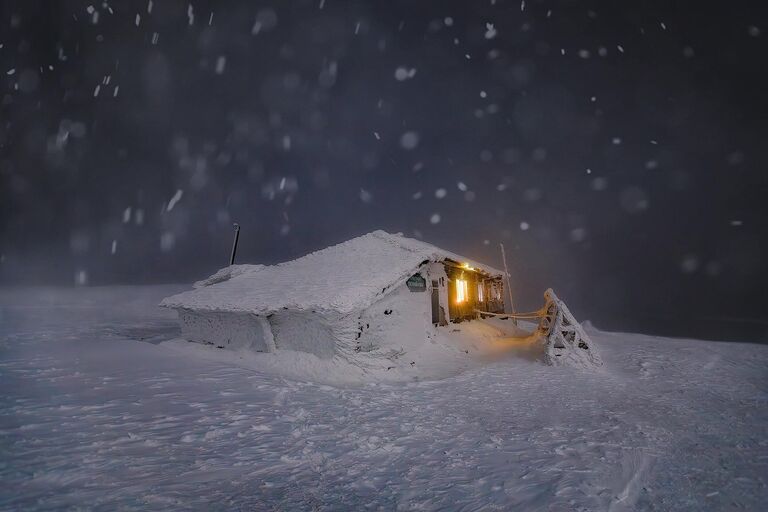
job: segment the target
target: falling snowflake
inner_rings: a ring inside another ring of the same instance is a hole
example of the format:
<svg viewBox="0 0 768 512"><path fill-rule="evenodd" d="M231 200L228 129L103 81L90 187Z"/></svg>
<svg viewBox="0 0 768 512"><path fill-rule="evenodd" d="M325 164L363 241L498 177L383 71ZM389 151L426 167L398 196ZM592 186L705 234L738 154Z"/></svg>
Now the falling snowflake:
<svg viewBox="0 0 768 512"><path fill-rule="evenodd" d="M223 74L224 71L226 66L226 57L222 55L217 58L215 69L215 73L219 75Z"/></svg>
<svg viewBox="0 0 768 512"><path fill-rule="evenodd" d="M694 255L687 255L681 260L680 267L683 273L690 274L695 272L699 267L699 262L698 258Z"/></svg>
<svg viewBox="0 0 768 512"><path fill-rule="evenodd" d="M497 31L492 23L486 23L486 31L484 35L485 39L489 39L488 40L492 39L497 36Z"/></svg>
<svg viewBox="0 0 768 512"><path fill-rule="evenodd" d="M176 236L171 232L164 232L160 238L160 247L162 252L167 252L171 251L174 247L176 242Z"/></svg>
<svg viewBox="0 0 768 512"><path fill-rule="evenodd" d="M415 149L418 145L419 141L419 135L414 131L410 131L403 133L400 139L400 143L401 147L407 150L411 150Z"/></svg>
<svg viewBox="0 0 768 512"><path fill-rule="evenodd" d="M414 77L416 73L416 68L410 68L410 69L400 66L395 71L394 75L396 80L400 81L404 81L410 79Z"/></svg>
<svg viewBox="0 0 768 512"><path fill-rule="evenodd" d="M167 211L169 211L170 212L181 199L183 194L183 191L179 188L170 200L167 207Z"/></svg>
<svg viewBox="0 0 768 512"><path fill-rule="evenodd" d="M88 281L88 275L86 270L78 270L75 274L75 284L78 286L83 286L87 285Z"/></svg>

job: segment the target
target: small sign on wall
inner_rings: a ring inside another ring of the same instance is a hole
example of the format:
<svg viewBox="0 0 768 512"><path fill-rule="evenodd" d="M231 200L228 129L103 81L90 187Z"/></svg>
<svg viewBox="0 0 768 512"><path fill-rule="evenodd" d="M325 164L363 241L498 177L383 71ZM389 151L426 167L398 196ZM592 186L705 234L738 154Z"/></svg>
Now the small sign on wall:
<svg viewBox="0 0 768 512"><path fill-rule="evenodd" d="M412 292L422 292L426 291L426 279L419 274L415 274L409 278L406 282L408 289Z"/></svg>

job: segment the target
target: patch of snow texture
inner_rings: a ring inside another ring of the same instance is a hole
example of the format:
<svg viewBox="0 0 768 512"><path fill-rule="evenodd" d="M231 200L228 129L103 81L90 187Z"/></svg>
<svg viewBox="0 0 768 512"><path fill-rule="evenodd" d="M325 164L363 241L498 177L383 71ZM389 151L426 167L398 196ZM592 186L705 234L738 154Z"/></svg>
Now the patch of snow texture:
<svg viewBox="0 0 768 512"><path fill-rule="evenodd" d="M215 284L229 280L231 278L252 270L263 267L263 265L233 265L223 268L207 278L196 282L193 285L194 288L199 288Z"/></svg>

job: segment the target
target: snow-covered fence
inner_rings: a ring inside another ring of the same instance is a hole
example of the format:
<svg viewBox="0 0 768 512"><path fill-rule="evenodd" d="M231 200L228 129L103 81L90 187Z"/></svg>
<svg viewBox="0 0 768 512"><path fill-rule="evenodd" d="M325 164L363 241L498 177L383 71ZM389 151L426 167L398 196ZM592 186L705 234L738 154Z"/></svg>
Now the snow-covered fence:
<svg viewBox="0 0 768 512"><path fill-rule="evenodd" d="M545 345L544 361L548 364L554 366L572 366L584 368L593 368L602 366L602 360L593 343L562 300L558 298L551 288L544 293L545 305L537 311L522 313L511 313L497 314L476 310L481 315L488 315L521 319L540 319L536 332Z"/></svg>
<svg viewBox="0 0 768 512"><path fill-rule="evenodd" d="M545 360L550 365L561 366L565 365L586 368L592 368L602 366L602 360L593 343L573 316L565 303L556 296L552 289L548 289L545 293L545 313L539 325L538 330L542 336L547 338Z"/></svg>

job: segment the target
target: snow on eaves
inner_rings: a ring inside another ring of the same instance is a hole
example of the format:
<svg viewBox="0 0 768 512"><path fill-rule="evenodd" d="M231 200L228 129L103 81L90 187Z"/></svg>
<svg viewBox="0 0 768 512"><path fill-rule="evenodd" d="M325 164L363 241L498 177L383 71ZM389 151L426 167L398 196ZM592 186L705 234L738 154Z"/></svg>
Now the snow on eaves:
<svg viewBox="0 0 768 512"><path fill-rule="evenodd" d="M264 265L246 265L232 265L223 268L207 278L196 282L192 285L195 289L213 285L219 283L226 281L245 273L252 272L264 267Z"/></svg>
<svg viewBox="0 0 768 512"><path fill-rule="evenodd" d="M423 242L379 230L309 254L295 260L272 266L256 265L237 265L222 269L207 279L195 283L195 289L166 298L160 304L166 307L210 311L247 312L264 315L283 309L305 310L345 314L372 304L379 296L417 271L424 261L442 261L448 259L471 266L494 276L503 275L502 271L466 259L456 254Z"/></svg>

